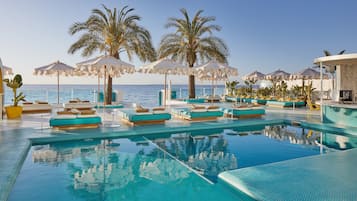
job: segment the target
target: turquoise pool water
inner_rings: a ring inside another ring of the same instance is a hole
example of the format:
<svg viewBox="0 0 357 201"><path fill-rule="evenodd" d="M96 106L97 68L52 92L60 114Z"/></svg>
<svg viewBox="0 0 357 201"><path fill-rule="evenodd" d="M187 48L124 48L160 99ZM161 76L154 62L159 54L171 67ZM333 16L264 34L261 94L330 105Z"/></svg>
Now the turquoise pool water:
<svg viewBox="0 0 357 201"><path fill-rule="evenodd" d="M216 179L219 173L228 170L258 165L307 156L325 153L336 149L336 137L327 137L319 132L288 126L268 126L245 130L214 130L162 135L151 135L144 137L136 137L108 140L89 140L33 146L26 159L15 184L9 197L9 201L26 200L104 200L108 201L127 200L169 200L173 201L184 200L251 200L248 197L227 187L223 182ZM346 149L355 146L355 140ZM319 146L320 142L330 146Z"/></svg>

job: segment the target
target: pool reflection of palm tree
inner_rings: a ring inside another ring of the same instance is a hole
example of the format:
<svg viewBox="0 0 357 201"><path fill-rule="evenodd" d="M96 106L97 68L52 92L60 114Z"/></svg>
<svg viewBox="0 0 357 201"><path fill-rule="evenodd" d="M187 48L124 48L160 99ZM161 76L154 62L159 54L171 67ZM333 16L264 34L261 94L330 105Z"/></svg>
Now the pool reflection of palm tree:
<svg viewBox="0 0 357 201"><path fill-rule="evenodd" d="M180 134L179 137L172 137L167 139L165 148L159 144L160 147L164 149L172 155L187 164L192 168L196 170L201 174L205 175L210 179L215 180L217 175L221 172L226 170L238 168L236 156L228 152L228 143L223 135L218 135L214 134L208 135L206 132L204 135L200 135L200 133L189 133L187 134Z"/></svg>

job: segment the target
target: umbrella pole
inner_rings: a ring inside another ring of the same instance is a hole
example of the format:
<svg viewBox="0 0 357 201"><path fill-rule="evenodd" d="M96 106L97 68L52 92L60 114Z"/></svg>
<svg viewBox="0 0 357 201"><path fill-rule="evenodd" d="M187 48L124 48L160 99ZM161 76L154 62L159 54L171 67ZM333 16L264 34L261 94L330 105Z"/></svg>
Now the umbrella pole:
<svg viewBox="0 0 357 201"><path fill-rule="evenodd" d="M57 102L59 105L59 71L57 71Z"/></svg>

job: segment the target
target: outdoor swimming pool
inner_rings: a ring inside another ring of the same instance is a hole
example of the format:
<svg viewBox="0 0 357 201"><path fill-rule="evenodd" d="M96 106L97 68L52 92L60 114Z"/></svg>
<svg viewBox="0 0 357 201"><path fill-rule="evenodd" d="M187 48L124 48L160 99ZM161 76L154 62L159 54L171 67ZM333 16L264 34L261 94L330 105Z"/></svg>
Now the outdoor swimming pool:
<svg viewBox="0 0 357 201"><path fill-rule="evenodd" d="M90 140L55 143L44 145L33 146L26 159L8 200L151 200L250 200L246 196L229 188L221 181L216 179L219 173L228 170L253 166L307 156L321 154L338 149L345 149L356 147L356 139L351 140L347 137L322 134L318 132L290 126L268 126L245 130L213 130L161 135L151 135L144 137L136 136L136 137L107 140ZM322 143L328 146L318 146Z"/></svg>

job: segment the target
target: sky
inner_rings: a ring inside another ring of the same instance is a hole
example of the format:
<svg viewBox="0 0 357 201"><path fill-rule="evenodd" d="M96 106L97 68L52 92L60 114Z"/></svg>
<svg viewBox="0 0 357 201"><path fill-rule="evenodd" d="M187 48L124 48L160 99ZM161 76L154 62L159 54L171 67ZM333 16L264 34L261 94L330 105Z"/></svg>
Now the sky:
<svg viewBox="0 0 357 201"><path fill-rule="evenodd" d="M34 68L48 64L58 60L73 66L77 63L93 57L83 58L79 52L73 55L67 53L70 46L77 40L78 36L71 36L68 32L70 26L75 22L84 22L90 15L93 8L101 8L101 3L110 8L121 8L126 5L135 9L135 13L142 17L139 24L150 31L154 47L158 48L162 36L175 31L164 27L169 17L183 17L179 11L182 8L186 8L192 17L198 10L204 10L202 16L213 16L217 18L213 24L221 25L222 30L213 34L224 40L229 49L228 65L238 69L239 76L229 79L234 80L256 70L266 73L279 69L292 73L311 66L314 58L323 56L323 50L328 50L333 54L345 49L347 53L357 53L357 47L357 11L357 1L351 0L328 1L324 0L301 0L297 1L275 0L151 0L102 1L96 0L62 0L58 1L42 0L0 0L0 57L4 65L12 67L15 73L21 73L25 84L56 84L55 78L36 76L32 75ZM113 84L162 84L164 77L159 75L132 74L113 79ZM94 78L63 77L60 82L66 84L96 84L98 79ZM187 84L187 76L169 76L173 84ZM134 64L137 68L144 64L136 58L129 62L125 55L121 55L124 61ZM199 80L197 84L208 84Z"/></svg>

